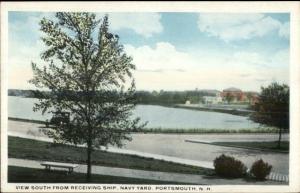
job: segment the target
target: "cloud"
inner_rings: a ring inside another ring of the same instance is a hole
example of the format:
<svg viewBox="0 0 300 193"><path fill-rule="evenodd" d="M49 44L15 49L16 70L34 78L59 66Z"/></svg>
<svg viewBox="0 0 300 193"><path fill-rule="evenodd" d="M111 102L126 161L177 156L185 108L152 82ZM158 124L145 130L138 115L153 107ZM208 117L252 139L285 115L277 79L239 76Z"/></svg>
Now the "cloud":
<svg viewBox="0 0 300 193"><path fill-rule="evenodd" d="M137 70L148 71L161 71L159 72L166 71L179 71L181 72L196 65L197 62L187 53L176 50L175 46L170 43L166 42L158 42L153 49L149 46L134 47L134 46L128 44L124 46L126 53L133 57L133 62L137 65Z"/></svg>
<svg viewBox="0 0 300 193"><path fill-rule="evenodd" d="M290 31L290 22L284 22L286 23L282 24L279 30L279 36L289 39Z"/></svg>
<svg viewBox="0 0 300 193"><path fill-rule="evenodd" d="M240 77L245 78L250 76L252 75L247 73L243 74L243 73L239 75Z"/></svg>
<svg viewBox="0 0 300 193"><path fill-rule="evenodd" d="M282 24L281 22L269 16L265 16L264 14L250 14L246 13L242 14L231 13L233 14L211 13L204 14L199 14L198 21L198 27L201 32L207 32L210 36L214 36L219 38L227 42L234 41L243 40L247 40L256 37L262 37L272 32L276 31L280 37L288 38L289 36L288 25L290 24L286 23Z"/></svg>
<svg viewBox="0 0 300 193"><path fill-rule="evenodd" d="M263 67L268 67L269 63L270 65L270 60L269 60L261 55L261 54L254 52L241 51L234 53L229 61L229 63L236 63L240 65L251 65Z"/></svg>
<svg viewBox="0 0 300 193"><path fill-rule="evenodd" d="M162 73L170 71L181 72L186 72L186 70L182 69L156 69L154 70L138 70L136 71L143 72L151 72L158 73L156 72Z"/></svg>
<svg viewBox="0 0 300 193"><path fill-rule="evenodd" d="M243 50L234 53L229 51L223 53L222 48L211 51L201 47L188 51L180 50L172 44L168 42L161 41L152 46L147 45L139 46L135 46L128 44L124 46L126 52L133 57L133 63L137 65L137 69L134 73L138 89L156 90L160 89L171 90L182 90L198 88L209 89L215 88L222 89L226 87L233 86L244 88L248 90L258 90L262 84L268 83L268 81L262 82L258 82L257 80L276 78L274 79L288 82L288 78L289 50L287 49L270 54L266 54L255 52L250 52ZM18 21L9 23L9 59L8 63L9 79L9 88L31 88L27 81L32 77L31 66L31 61L41 63L39 54L43 50L43 45L39 38L40 34L37 23L41 16L32 16L28 16L22 22ZM228 18L227 23L232 24L242 24L245 19L249 20L249 17L232 19ZM289 29L289 24L283 24L280 29L282 30L281 34L289 34L283 30ZM251 14L250 20L253 22L264 16ZM116 27L114 29L123 29ZM223 25L221 21L220 25Z"/></svg>
<svg viewBox="0 0 300 193"><path fill-rule="evenodd" d="M8 53L8 88L29 89L34 89L35 87L27 82L32 78L33 75L31 67L31 62L34 62L41 66L45 64L45 62L41 60L40 55L43 50L45 50L45 46L40 39L42 33L39 29L39 21L44 17L51 18L55 17L53 13L47 13L31 14L20 12L18 17L23 16L22 19L14 19L10 20L9 25Z"/></svg>
<svg viewBox="0 0 300 193"><path fill-rule="evenodd" d="M30 80L33 76L32 70L31 67L31 62L35 62L37 65L41 66L45 64L45 62L41 60L40 55L41 51L44 50L44 46L41 41L38 41L34 43L24 43L24 42L21 44L17 42L10 42L8 58L8 87L11 88L18 88L20 89L29 88L31 89L35 87L27 82Z"/></svg>
<svg viewBox="0 0 300 193"><path fill-rule="evenodd" d="M260 78L254 80L258 82L264 82L269 81L271 80L265 79L258 79Z"/></svg>
<svg viewBox="0 0 300 193"><path fill-rule="evenodd" d="M212 53L201 50L191 53L178 50L175 46L168 42L159 42L154 47L146 46L135 47L131 45L125 45L125 52L133 57L133 62L136 66L138 70L134 72L138 89L143 89L156 90L160 89L171 90L182 90L199 88L210 89L222 89L230 86L241 87L242 89L258 91L262 85L271 82L272 78L276 78L277 80L281 80L286 83L289 75L288 70L288 50L281 50L272 54L272 58L268 55L264 55L261 53L242 51L236 52L229 55L213 51ZM263 83L257 80L265 80Z"/></svg>
<svg viewBox="0 0 300 193"><path fill-rule="evenodd" d="M152 36L155 34L161 33L163 30L163 26L160 20L161 20L161 15L158 13L109 13L109 17L110 27L113 31L116 31L124 29L130 29L134 31L134 32L147 38ZM102 18L104 14L97 14L98 18Z"/></svg>
<svg viewBox="0 0 300 193"><path fill-rule="evenodd" d="M8 84L9 88L35 88L27 82L32 78L31 62L35 62L41 66L45 63L40 58L40 54L45 48L44 44L40 41L40 37L43 35L39 28L39 22L44 17L56 20L53 12L45 13L27 13L19 12L10 14L18 14L20 19L15 19L11 18L9 24L9 42L8 65L9 77ZM115 13L110 16L111 27L115 30L126 28L133 29L137 33L142 35L148 37L163 30L163 28L160 22L160 15L156 13L142 14L139 13L135 14L119 14Z"/></svg>
<svg viewBox="0 0 300 193"><path fill-rule="evenodd" d="M240 65L246 66L246 68L240 67L243 69L252 76L246 77L250 80L253 80L259 83L260 86L266 86L275 80L282 83L289 84L289 49L283 49L269 55L263 55L259 53L251 52L238 52L233 55L231 62L236 62Z"/></svg>
<svg viewBox="0 0 300 193"><path fill-rule="evenodd" d="M270 60L271 61L271 65L272 67L276 67L287 66L288 68L290 61L290 54L289 56L290 52L289 49L283 49L273 54Z"/></svg>

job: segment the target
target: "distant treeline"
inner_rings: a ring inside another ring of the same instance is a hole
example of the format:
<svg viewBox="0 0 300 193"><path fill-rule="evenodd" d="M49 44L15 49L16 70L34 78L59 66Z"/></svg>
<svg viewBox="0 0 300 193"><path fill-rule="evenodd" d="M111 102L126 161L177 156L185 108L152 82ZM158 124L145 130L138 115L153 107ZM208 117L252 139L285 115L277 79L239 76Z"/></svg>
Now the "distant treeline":
<svg viewBox="0 0 300 193"><path fill-rule="evenodd" d="M8 96L16 96L23 97L34 98L38 98L37 93L35 90L28 90L12 89L8 89Z"/></svg>
<svg viewBox="0 0 300 193"><path fill-rule="evenodd" d="M166 91L160 90L162 91L151 91L153 92L147 91L136 91L135 96L136 94L136 100L138 104L158 104L163 105L182 104L189 100L191 104L192 103L198 103L203 101L203 96L215 96L215 90L203 90L181 91ZM32 98L40 98L41 95L37 91L33 90L25 90L13 89L9 89L8 92L8 96L16 96ZM48 91L43 91L44 94L50 94L50 92Z"/></svg>
<svg viewBox="0 0 300 193"><path fill-rule="evenodd" d="M137 91L136 93L136 97L139 104L163 104L167 105L176 104L182 104L188 101L193 104L203 102L203 96L215 96L215 93L210 91L201 90L183 91L164 91L162 90L158 92L156 91L148 92L150 91Z"/></svg>

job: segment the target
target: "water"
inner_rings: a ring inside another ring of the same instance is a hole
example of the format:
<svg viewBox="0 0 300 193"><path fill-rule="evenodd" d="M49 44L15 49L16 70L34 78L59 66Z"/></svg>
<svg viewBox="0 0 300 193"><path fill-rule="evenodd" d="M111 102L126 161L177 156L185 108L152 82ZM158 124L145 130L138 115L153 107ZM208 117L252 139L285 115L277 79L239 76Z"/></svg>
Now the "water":
<svg viewBox="0 0 300 193"><path fill-rule="evenodd" d="M132 114L136 117L140 117L142 122L148 121L146 128L164 128L185 129L194 128L217 129L247 129L256 128L260 125L249 120L245 117L222 113L212 112L198 111L185 109L171 108L153 105L137 105ZM12 117L28 119L37 120L43 120L50 119L51 115L49 114L42 115L41 112L33 112L32 108L34 104L38 101L37 99L8 96L8 116Z"/></svg>

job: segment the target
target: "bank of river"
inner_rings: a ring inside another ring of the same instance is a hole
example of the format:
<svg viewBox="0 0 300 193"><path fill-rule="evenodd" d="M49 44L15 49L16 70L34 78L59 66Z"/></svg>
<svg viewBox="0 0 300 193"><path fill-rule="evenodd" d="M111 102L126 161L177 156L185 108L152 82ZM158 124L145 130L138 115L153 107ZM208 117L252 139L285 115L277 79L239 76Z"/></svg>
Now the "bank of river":
<svg viewBox="0 0 300 193"><path fill-rule="evenodd" d="M225 108L221 107L216 106L218 105L212 106L204 106L194 105L176 104L178 105L173 105L174 108L179 108L193 110L203 111L212 112L225 113L239 116L243 116L248 117L253 111L246 109L238 109L233 107L229 107L229 106Z"/></svg>

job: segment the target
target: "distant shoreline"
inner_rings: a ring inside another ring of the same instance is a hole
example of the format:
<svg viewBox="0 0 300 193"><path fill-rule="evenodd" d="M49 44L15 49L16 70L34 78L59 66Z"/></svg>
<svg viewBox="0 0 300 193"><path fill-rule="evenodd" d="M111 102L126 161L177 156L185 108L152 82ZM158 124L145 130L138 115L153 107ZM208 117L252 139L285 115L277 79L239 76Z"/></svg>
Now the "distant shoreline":
<svg viewBox="0 0 300 193"><path fill-rule="evenodd" d="M185 129L175 128L145 128L138 131L133 131L132 134L136 133L153 134L250 134L257 134L261 133L268 134L278 133L278 129L274 128L256 128L250 129L252 128L246 129L217 129L197 128L189 128ZM47 122L46 121L27 119L11 117L8 117L8 120L32 123L40 124L44 124Z"/></svg>
<svg viewBox="0 0 300 193"><path fill-rule="evenodd" d="M45 124L46 122L47 121L37 120L28 119L20 118L12 117L8 117L8 120L16 121L25 122L34 123L41 124Z"/></svg>
<svg viewBox="0 0 300 193"><path fill-rule="evenodd" d="M179 108L192 110L205 111L210 112L214 112L230 114L239 116L243 116L247 117L253 112L249 111L243 111L235 109L223 109L211 107L202 107L181 105L179 105L177 105L179 104L171 106L174 108Z"/></svg>

